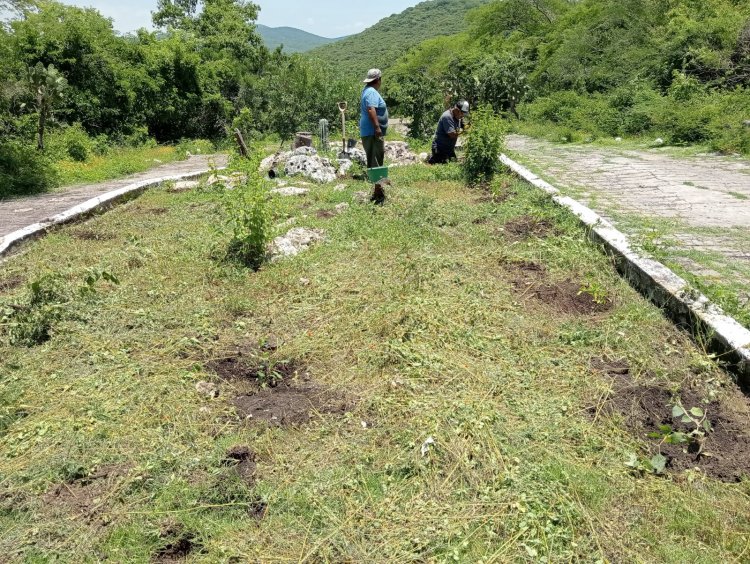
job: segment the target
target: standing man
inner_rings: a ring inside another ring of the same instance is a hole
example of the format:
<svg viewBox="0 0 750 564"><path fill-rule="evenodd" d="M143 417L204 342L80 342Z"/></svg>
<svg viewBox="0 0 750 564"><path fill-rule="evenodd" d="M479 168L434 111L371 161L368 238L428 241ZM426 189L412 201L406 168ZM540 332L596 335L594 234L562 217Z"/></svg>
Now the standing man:
<svg viewBox="0 0 750 564"><path fill-rule="evenodd" d="M462 120L469 114L469 103L463 100L456 103L454 107L444 112L439 120L432 146L432 154L428 162L430 164L442 164L447 162L456 158L455 148L462 124Z"/></svg>
<svg viewBox="0 0 750 564"><path fill-rule="evenodd" d="M385 148L384 137L387 130L389 117L386 104L379 91L381 86L382 74L379 69L370 69L364 81L366 85L362 93L361 102L360 132L367 159L367 169L384 166Z"/></svg>

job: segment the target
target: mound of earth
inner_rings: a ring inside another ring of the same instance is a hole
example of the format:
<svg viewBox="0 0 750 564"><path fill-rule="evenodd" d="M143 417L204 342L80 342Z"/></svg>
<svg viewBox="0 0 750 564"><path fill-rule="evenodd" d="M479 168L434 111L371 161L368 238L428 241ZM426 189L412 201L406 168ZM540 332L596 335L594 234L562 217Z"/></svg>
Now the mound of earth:
<svg viewBox="0 0 750 564"><path fill-rule="evenodd" d="M326 413L343 414L352 408L352 402L321 385L313 382L307 369L303 364L292 361L278 363L262 360L251 351L238 351L237 356L231 356L209 363L208 368L233 387L235 394L231 402L240 417L250 423L262 423L275 426L300 425L309 422L314 415Z"/></svg>
<svg viewBox="0 0 750 564"><path fill-rule="evenodd" d="M513 273L512 283L523 299L531 298L561 313L579 315L588 315L605 312L611 310L614 304L610 298L598 296L585 288L582 284L569 280L554 282L548 280L545 266L529 261L513 261L505 264L505 269Z"/></svg>
<svg viewBox="0 0 750 564"><path fill-rule="evenodd" d="M633 435L647 444L648 453L647 458L660 453L667 458L666 471L677 472L697 468L709 476L725 482L737 482L750 476L750 401L738 390L730 390L720 399L708 399L708 395L699 388L683 386L676 394L658 382L636 382L632 377L628 363L623 360L593 359L590 366L611 381L612 392L601 408L602 413L620 415L626 427ZM673 417L673 408L678 398L685 409L700 408L704 413L711 430L705 433L701 448L697 442L678 444L663 443L664 430L668 428L681 433L689 433L696 428L695 424L684 423L681 417ZM598 411L594 408L590 408L592 414Z"/></svg>
<svg viewBox="0 0 750 564"><path fill-rule="evenodd" d="M554 227L550 221L525 215L513 219L507 222L504 227L504 234L505 238L511 241L519 241L527 239L531 237L544 238L554 234Z"/></svg>

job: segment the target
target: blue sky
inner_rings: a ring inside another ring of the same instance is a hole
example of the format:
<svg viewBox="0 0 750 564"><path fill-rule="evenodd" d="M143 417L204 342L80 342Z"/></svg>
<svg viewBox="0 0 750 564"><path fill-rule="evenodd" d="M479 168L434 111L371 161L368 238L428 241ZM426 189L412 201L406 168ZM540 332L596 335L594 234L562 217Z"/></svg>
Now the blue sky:
<svg viewBox="0 0 750 564"><path fill-rule="evenodd" d="M273 27L288 26L299 28L325 37L336 37L359 32L383 18L417 4L420 0L381 0L377 2L357 0L255 0L261 8L259 23ZM115 30L127 32L151 25L151 13L155 8L157 0L132 0L125 2L118 0L64 0L64 3L95 8L105 16L114 19Z"/></svg>

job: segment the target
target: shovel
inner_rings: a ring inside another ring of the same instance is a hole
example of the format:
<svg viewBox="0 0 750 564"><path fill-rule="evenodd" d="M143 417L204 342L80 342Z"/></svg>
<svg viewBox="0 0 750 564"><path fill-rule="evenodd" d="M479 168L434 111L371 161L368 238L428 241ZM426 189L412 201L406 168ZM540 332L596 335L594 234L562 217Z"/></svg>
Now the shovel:
<svg viewBox="0 0 750 564"><path fill-rule="evenodd" d="M343 153L347 153L347 149L346 124L346 120L345 116L348 105L346 101L338 102L338 108L341 114L342 130Z"/></svg>

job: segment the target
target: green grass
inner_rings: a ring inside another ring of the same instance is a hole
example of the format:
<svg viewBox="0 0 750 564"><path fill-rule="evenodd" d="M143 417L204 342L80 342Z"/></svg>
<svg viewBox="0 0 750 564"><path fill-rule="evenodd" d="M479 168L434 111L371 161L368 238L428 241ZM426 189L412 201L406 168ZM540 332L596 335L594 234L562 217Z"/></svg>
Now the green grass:
<svg viewBox="0 0 750 564"><path fill-rule="evenodd" d="M654 379L674 388L696 379L711 382L719 398L732 384L691 342L617 276L605 256L589 244L576 222L526 185L511 178L499 179L504 191L517 194L498 204L463 186L457 167L418 166L393 168L389 203L381 209L357 203L333 219L318 219L316 211L331 209L368 185L349 181L346 192L333 191L333 184L315 188L307 197L272 200L275 223L296 216L296 225L326 229L327 241L294 258L268 264L256 272L222 261L228 239L216 195L209 190L175 194L158 189L82 225L57 230L5 265L2 276L32 280L45 272L59 272L72 290L92 267L116 274L121 283L98 282L95 295L73 298L49 341L32 349L0 344L0 551L11 561L90 561L147 562L169 541L159 533L170 528L189 532L201 547L189 556L196 561L512 561L713 562L742 561L748 550L750 495L748 484L724 484L691 472L676 477L634 476L623 462L645 444L624 430L622 419L604 414L595 423L586 412L610 393L611 382L588 367L592 356L626 357L637 379ZM196 382L214 379L205 364L240 345L259 343L272 335L280 342L271 358L305 363L316 382L357 401L347 415L325 415L300 428L263 428L240 421L229 404L232 387L224 384L217 400L195 393ZM598 286L616 304L612 311L590 316L564 314L522 298L507 264L521 260L544 264L551 280L570 279ZM76 488L75 479L114 463L122 474L103 484L86 508L55 503L54 488ZM257 453L257 483L252 487L238 481L221 462L227 448L247 444ZM550 238L510 242L500 231L506 222L523 214L550 221L556 230ZM22 287L0 294L2 302L22 302L27 290ZM257 520L247 508L266 502L265 519ZM82 229L103 235L99 240L78 238Z"/></svg>

